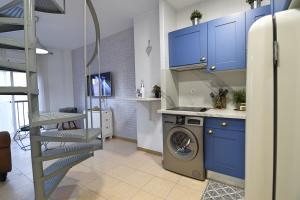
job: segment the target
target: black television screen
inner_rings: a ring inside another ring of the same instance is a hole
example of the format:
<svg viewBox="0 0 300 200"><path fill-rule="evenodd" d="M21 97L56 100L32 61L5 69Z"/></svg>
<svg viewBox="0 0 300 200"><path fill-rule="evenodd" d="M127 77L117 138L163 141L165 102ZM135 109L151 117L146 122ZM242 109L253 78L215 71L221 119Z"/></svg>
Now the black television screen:
<svg viewBox="0 0 300 200"><path fill-rule="evenodd" d="M108 97L112 96L112 79L111 72L106 72L108 73L102 73L100 74L100 78L102 89L101 96L106 97ZM91 83L92 84L88 84L88 96L99 97L99 76L98 74L94 74L92 75L91 76ZM90 91L92 94L90 96ZM89 79L88 82L89 83Z"/></svg>

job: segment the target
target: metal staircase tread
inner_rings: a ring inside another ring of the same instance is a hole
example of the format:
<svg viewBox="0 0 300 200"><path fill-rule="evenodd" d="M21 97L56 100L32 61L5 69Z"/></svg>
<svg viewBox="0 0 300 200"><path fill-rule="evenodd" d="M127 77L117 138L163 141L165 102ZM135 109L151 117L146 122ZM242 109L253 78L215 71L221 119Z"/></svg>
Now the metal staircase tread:
<svg viewBox="0 0 300 200"><path fill-rule="evenodd" d="M7 17L0 17L0 24L6 24L13 25L24 26L24 20L23 18Z"/></svg>
<svg viewBox="0 0 300 200"><path fill-rule="evenodd" d="M36 158L38 162L39 161L45 161L52 160L64 157L77 155L79 154L88 153L102 148L102 144L99 139L99 142L97 143L85 143L69 145L64 147L57 148L52 150L50 150L43 152L41 157Z"/></svg>
<svg viewBox="0 0 300 200"><path fill-rule="evenodd" d="M12 62L8 60L1 60L0 58L0 70L12 71L25 72L26 70L26 64L24 63L18 63ZM29 70L32 71L34 70Z"/></svg>
<svg viewBox="0 0 300 200"><path fill-rule="evenodd" d="M0 17L0 33L15 31L24 30L24 22L22 18L16 18L4 17Z"/></svg>
<svg viewBox="0 0 300 200"><path fill-rule="evenodd" d="M41 141L56 142L71 142L88 143L96 139L101 133L101 129L100 128L97 128L93 129L81 129L71 130L57 131L45 132L41 133L41 136L39 136Z"/></svg>
<svg viewBox="0 0 300 200"><path fill-rule="evenodd" d="M44 125L50 125L64 122L73 121L79 120L85 118L86 115L85 114L71 113L67 113L53 112L51 113L42 113L38 116L33 118L31 125L31 127L38 127Z"/></svg>
<svg viewBox="0 0 300 200"><path fill-rule="evenodd" d="M14 39L8 38L0 37L0 48L5 49L23 50L24 50L24 44L21 43Z"/></svg>
<svg viewBox="0 0 300 200"><path fill-rule="evenodd" d="M0 9L0 16L20 17L23 17L24 15L24 11L23 0L13 0L5 5L1 8ZM58 3L54 0L36 0L35 3L35 10L41 12L56 14L64 14L65 12Z"/></svg>
<svg viewBox="0 0 300 200"><path fill-rule="evenodd" d="M44 182L44 196L48 199L51 194L56 188L65 176L67 172L68 171L64 172L63 172L49 179Z"/></svg>
<svg viewBox="0 0 300 200"><path fill-rule="evenodd" d="M27 93L27 87L0 87L0 95L27 95L28 91Z"/></svg>
<svg viewBox="0 0 300 200"><path fill-rule="evenodd" d="M90 153L79 154L81 155L72 156L60 159L56 161L49 166L45 169L44 170L42 180L44 181L48 180L57 175L63 172L65 172L67 171L74 166L91 157L94 155L93 152L88 152Z"/></svg>
<svg viewBox="0 0 300 200"><path fill-rule="evenodd" d="M36 11L48 13L57 14L63 14L65 13L64 9L62 9L60 5L54 0L36 0L36 6L35 4L36 8L35 7Z"/></svg>
<svg viewBox="0 0 300 200"><path fill-rule="evenodd" d="M24 30L24 26L17 25L1 24L0 22L0 33L2 33L16 31Z"/></svg>

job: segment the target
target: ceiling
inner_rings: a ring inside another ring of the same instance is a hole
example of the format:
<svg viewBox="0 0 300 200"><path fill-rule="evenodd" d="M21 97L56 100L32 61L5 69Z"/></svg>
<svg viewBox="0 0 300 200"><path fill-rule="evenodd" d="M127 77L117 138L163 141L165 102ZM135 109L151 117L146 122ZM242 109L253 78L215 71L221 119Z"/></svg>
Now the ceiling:
<svg viewBox="0 0 300 200"><path fill-rule="evenodd" d="M66 0L66 15L57 15L42 13L36 13L39 17L39 21L37 25L37 31L38 37L41 43L48 48L65 49L74 49L83 46L83 12L84 0ZM133 17L158 7L158 0L93 0L93 2L99 18L101 27L101 37L103 38L113 34L129 28L133 26ZM88 39L88 43L92 43L94 40L94 30L91 18L89 17ZM13 37L22 38L22 32L16 32L14 33L8 33Z"/></svg>
<svg viewBox="0 0 300 200"><path fill-rule="evenodd" d="M174 8L178 10L184 8L188 6L190 6L194 4L196 4L202 1L206 1L204 0L167 0Z"/></svg>

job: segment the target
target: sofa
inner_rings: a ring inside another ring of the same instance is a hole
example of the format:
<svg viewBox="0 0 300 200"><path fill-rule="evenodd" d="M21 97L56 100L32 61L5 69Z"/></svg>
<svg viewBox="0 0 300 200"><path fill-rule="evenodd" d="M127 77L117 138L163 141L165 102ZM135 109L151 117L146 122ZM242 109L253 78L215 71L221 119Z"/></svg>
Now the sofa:
<svg viewBox="0 0 300 200"><path fill-rule="evenodd" d="M10 150L11 141L10 136L8 132L0 132L0 181L5 181L7 176L7 173L11 171L12 167L11 160L11 148Z"/></svg>

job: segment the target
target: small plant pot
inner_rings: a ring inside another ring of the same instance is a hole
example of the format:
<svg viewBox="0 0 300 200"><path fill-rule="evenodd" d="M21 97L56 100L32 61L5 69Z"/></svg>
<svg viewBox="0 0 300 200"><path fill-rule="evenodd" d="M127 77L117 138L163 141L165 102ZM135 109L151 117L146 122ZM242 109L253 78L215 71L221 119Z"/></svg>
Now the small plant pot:
<svg viewBox="0 0 300 200"><path fill-rule="evenodd" d="M254 1L254 2L249 5L251 5L251 9L255 9L261 7L262 0L258 0Z"/></svg>
<svg viewBox="0 0 300 200"><path fill-rule="evenodd" d="M193 26L201 24L200 23L200 18L195 18L191 20L193 21L192 22Z"/></svg>
<svg viewBox="0 0 300 200"><path fill-rule="evenodd" d="M161 93L155 93L155 98L161 98Z"/></svg>
<svg viewBox="0 0 300 200"><path fill-rule="evenodd" d="M240 103L236 105L236 109L234 110L241 111L246 111L246 103Z"/></svg>

